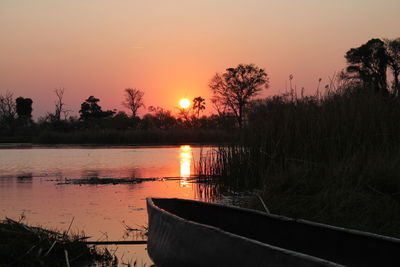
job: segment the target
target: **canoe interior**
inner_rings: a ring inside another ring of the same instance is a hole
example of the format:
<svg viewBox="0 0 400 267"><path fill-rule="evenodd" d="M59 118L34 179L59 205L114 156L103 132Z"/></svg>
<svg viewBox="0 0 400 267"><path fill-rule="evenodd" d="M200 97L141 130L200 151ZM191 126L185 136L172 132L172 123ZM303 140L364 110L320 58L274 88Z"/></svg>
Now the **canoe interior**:
<svg viewBox="0 0 400 267"><path fill-rule="evenodd" d="M340 264L350 266L400 266L400 241L396 239L355 231L299 220L289 219L281 216L269 215L256 211L188 200L176 199L162 199L152 198L154 205L170 213L187 220L216 227L224 231L228 232L274 246L320 258Z"/></svg>

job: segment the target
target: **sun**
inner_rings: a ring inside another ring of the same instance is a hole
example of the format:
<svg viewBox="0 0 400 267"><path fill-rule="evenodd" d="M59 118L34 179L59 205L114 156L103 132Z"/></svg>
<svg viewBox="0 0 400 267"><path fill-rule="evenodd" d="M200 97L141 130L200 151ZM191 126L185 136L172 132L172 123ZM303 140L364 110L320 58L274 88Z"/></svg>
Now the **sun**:
<svg viewBox="0 0 400 267"><path fill-rule="evenodd" d="M184 98L180 100L179 104L181 108L185 109L189 107L191 103L190 102L187 98Z"/></svg>

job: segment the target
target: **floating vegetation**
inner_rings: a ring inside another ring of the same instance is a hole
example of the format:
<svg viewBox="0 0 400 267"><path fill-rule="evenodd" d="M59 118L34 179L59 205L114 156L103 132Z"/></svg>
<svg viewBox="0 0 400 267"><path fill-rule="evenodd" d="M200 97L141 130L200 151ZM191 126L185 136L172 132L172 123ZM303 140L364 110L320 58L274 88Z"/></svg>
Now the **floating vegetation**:
<svg viewBox="0 0 400 267"><path fill-rule="evenodd" d="M0 254L1 262L0 266L95 266L116 266L118 262L117 258L106 249L99 250L93 246L88 246L85 242L88 237L81 235L72 235L68 234L69 230L62 232L36 227L29 226L21 222L23 218L23 215L20 220L16 221L9 218L0 221Z"/></svg>
<svg viewBox="0 0 400 267"><path fill-rule="evenodd" d="M107 177L103 178L97 177L82 178L70 179L66 178L61 181L59 179L57 185L74 184L80 185L95 184L109 184L113 185L122 184L136 184L144 182L155 181L177 181L184 180L189 183L200 183L209 184L214 183L217 177L213 177L209 175L195 175L197 176L181 177L178 176L174 177L170 177L148 178L115 178Z"/></svg>
<svg viewBox="0 0 400 267"><path fill-rule="evenodd" d="M158 178L107 178L89 177L91 178L73 179L67 179L66 178L64 182L57 183L60 185L61 184L76 184L80 185L93 184L109 184L113 185L120 184L136 184L141 183L147 181L155 181L160 179Z"/></svg>

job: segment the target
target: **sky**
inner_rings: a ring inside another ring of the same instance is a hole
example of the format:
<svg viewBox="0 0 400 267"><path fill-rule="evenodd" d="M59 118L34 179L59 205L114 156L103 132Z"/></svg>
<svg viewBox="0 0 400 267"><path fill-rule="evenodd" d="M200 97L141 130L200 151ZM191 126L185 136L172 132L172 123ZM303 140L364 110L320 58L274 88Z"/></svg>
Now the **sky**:
<svg viewBox="0 0 400 267"><path fill-rule="evenodd" d="M294 77L293 83L299 88L304 87L307 93L314 93L320 77L323 84L338 71L345 67L344 53L351 48L359 46L372 38L400 38L400 0L186 0L0 0L0 94L10 91L17 97L22 96L32 98L35 119L54 110L55 88L65 87L65 103L73 115L78 115L80 104L91 95L100 99L99 104L105 109L125 110L122 105L124 88L135 88L145 92L144 98L146 106L158 106L177 111L178 101L184 97L191 99L198 96L205 98L208 112L212 112L208 82L215 73L240 64L253 63L265 69L270 78L270 87L260 95L264 97L285 92L285 86L291 73Z"/></svg>

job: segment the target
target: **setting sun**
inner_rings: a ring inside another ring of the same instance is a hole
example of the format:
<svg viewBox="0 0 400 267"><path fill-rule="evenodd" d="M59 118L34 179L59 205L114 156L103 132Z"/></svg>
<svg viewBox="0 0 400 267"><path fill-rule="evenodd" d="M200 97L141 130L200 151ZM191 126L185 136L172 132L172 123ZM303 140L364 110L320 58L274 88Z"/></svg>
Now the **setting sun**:
<svg viewBox="0 0 400 267"><path fill-rule="evenodd" d="M180 100L179 104L181 108L185 109L189 107L190 105L190 101L188 99L184 98Z"/></svg>

